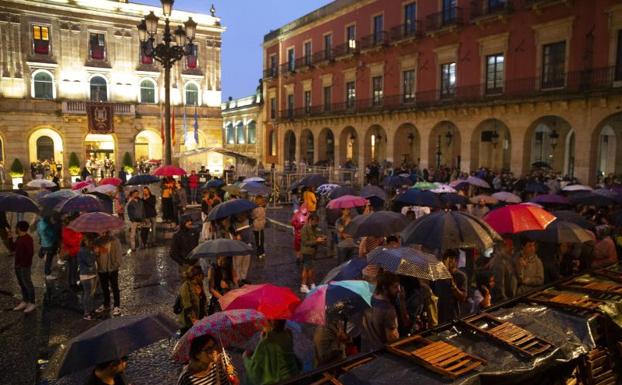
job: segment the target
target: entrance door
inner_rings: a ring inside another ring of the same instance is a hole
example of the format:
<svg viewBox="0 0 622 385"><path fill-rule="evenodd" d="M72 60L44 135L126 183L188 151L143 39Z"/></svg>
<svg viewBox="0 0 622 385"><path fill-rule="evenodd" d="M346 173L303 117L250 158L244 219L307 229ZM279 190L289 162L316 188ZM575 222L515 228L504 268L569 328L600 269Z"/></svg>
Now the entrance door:
<svg viewBox="0 0 622 385"><path fill-rule="evenodd" d="M112 176L116 173L116 167L114 153L115 144L112 135L90 134L85 138L86 160L86 166L94 178L102 178Z"/></svg>

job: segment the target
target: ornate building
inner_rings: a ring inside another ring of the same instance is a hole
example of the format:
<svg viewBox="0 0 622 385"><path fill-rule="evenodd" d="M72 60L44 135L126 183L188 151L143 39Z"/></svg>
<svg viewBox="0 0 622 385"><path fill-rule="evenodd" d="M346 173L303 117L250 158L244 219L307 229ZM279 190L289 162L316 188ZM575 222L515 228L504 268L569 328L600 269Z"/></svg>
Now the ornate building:
<svg viewBox="0 0 622 385"><path fill-rule="evenodd" d="M63 0L0 0L0 130L0 158L9 163L18 158L27 170L29 163L47 159L67 166L70 153L75 152L83 165L87 159L111 159L119 166L124 153L129 152L134 160L162 158L161 120L161 104L164 99L163 76L160 66L147 56L143 55L136 26L145 15L152 11L159 16L163 14L161 8L112 0L67 1ZM217 16L174 11L170 20L174 28L192 17L198 24L194 46L194 54L177 63L172 72L172 96L177 127L173 152L178 154L196 147L221 146L221 35L224 30ZM182 137L182 114L185 109L193 120L196 112L199 128L197 144L193 133ZM112 114L111 125L89 124L89 118L97 119L103 116L86 114L93 107ZM68 178L67 168L63 166L63 177ZM97 106L108 106L107 112Z"/></svg>
<svg viewBox="0 0 622 385"><path fill-rule="evenodd" d="M286 161L325 162L339 166L351 161L360 167L374 160L416 164L424 168L452 166L468 172L483 166L494 170L509 169L517 175L527 173L534 162L545 162L558 172L577 176L585 182L595 182L599 176L622 172L622 4L613 0L448 0L426 1L376 0L337 0L266 35L264 39L265 160L283 165Z"/></svg>

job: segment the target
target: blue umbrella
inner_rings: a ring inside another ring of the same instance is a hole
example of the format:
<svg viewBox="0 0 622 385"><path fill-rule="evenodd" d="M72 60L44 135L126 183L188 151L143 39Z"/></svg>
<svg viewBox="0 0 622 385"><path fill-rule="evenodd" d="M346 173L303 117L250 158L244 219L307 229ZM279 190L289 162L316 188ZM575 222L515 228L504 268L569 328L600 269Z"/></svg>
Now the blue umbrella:
<svg viewBox="0 0 622 385"><path fill-rule="evenodd" d="M369 198L374 196L379 198L384 201L386 201L388 197L386 192L379 187L369 184L362 188L360 195L365 198Z"/></svg>
<svg viewBox="0 0 622 385"><path fill-rule="evenodd" d="M394 175L392 176L386 176L383 180L382 184L384 185L382 186L393 188L402 186L407 185L405 186L409 186L413 183L409 177L398 175Z"/></svg>
<svg viewBox="0 0 622 385"><path fill-rule="evenodd" d="M436 194L428 190L410 189L405 192L401 194L396 198L396 202L403 203L411 205L432 207L435 208L442 207L443 205L438 194Z"/></svg>
<svg viewBox="0 0 622 385"><path fill-rule="evenodd" d="M221 203L216 206L209 212L208 216L208 220L212 221L228 217L248 211L252 210L258 206L254 203L245 199L234 199Z"/></svg>
<svg viewBox="0 0 622 385"><path fill-rule="evenodd" d="M469 204L469 202L468 198L462 195L455 193L442 193L439 198L443 202L448 203L446 204L457 205L459 204L464 205Z"/></svg>
<svg viewBox="0 0 622 385"><path fill-rule="evenodd" d="M355 257L339 265L328 272L322 282L323 283L327 283L333 281L351 280L358 279L362 279L362 271L368 264L367 260L364 258Z"/></svg>
<svg viewBox="0 0 622 385"><path fill-rule="evenodd" d="M62 213L85 212L103 212L103 207L101 203L98 198L92 195L87 195L83 194L69 199L62 203L59 207L59 211Z"/></svg>
<svg viewBox="0 0 622 385"><path fill-rule="evenodd" d="M0 193L0 211L11 212L18 212L22 213L27 212L39 212L39 208L35 202L28 197L23 195L10 192Z"/></svg>
<svg viewBox="0 0 622 385"><path fill-rule="evenodd" d="M127 185L145 185L149 184L158 183L160 182L160 178L156 176L147 174L140 174L132 177L130 179L126 184Z"/></svg>
<svg viewBox="0 0 622 385"><path fill-rule="evenodd" d="M248 194L253 195L269 195L271 191L270 188L261 183L255 182L245 182L240 185L240 190L242 191L246 191Z"/></svg>
<svg viewBox="0 0 622 385"><path fill-rule="evenodd" d="M226 184L225 181L224 181L220 179L212 179L203 185L203 188L218 188L223 186Z"/></svg>
<svg viewBox="0 0 622 385"><path fill-rule="evenodd" d="M41 216L48 216L53 214L55 208L70 198L78 196L78 193L70 190L60 190L55 192L48 194L39 200L39 204L41 205L42 209Z"/></svg>
<svg viewBox="0 0 622 385"><path fill-rule="evenodd" d="M550 190L549 187L541 183L537 182L531 182L527 183L524 189L524 191L534 193L546 193Z"/></svg>

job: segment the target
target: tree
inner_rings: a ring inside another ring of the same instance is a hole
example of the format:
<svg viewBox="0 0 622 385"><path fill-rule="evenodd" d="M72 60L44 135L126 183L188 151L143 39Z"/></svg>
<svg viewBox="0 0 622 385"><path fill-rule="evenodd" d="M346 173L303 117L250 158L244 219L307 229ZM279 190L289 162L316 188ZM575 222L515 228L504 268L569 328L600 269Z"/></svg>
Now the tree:
<svg viewBox="0 0 622 385"><path fill-rule="evenodd" d="M16 158L13 162L10 169L10 176L14 178L20 178L24 176L24 169L22 164L19 159Z"/></svg>
<svg viewBox="0 0 622 385"><path fill-rule="evenodd" d="M128 173L133 174L134 170L133 164L131 156L128 151L123 156L122 163L123 169Z"/></svg>
<svg viewBox="0 0 622 385"><path fill-rule="evenodd" d="M78 157L76 153L75 152L71 152L69 158L69 165L68 169L70 173L71 176L75 176L79 175L80 171L80 162Z"/></svg>

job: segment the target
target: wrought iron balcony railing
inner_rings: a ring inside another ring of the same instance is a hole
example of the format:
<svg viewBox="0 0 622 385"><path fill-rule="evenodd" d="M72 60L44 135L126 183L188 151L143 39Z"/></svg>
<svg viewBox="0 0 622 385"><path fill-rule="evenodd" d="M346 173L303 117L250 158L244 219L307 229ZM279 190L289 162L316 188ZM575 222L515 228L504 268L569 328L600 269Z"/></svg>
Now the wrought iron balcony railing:
<svg viewBox="0 0 622 385"><path fill-rule="evenodd" d="M448 27L455 26L459 26L463 25L464 21L464 11L461 7L452 6L444 9L440 12L434 13L427 16L427 21L426 32L434 32Z"/></svg>

